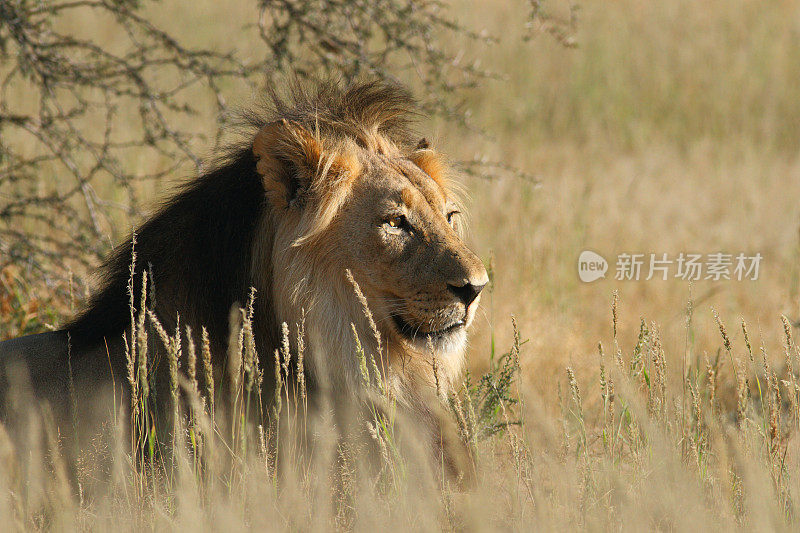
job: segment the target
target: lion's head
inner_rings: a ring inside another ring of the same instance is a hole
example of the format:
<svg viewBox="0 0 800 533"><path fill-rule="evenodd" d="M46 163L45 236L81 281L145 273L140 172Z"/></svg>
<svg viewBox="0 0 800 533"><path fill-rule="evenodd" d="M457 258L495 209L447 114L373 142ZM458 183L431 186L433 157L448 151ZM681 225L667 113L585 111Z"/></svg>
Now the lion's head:
<svg viewBox="0 0 800 533"><path fill-rule="evenodd" d="M413 141L407 125L414 104L404 89L375 83L352 86L342 91L328 85L312 94L296 91L292 103L278 101L273 119L260 124L252 147L271 209L263 231L273 232L272 244L254 255L253 273L271 285L278 321L296 322L299 309L308 312L314 363L334 378L358 379L358 360L344 356L354 341L350 323L358 326L361 343L372 341L374 336L365 326L364 312L344 274L349 268L365 296L385 348L382 354L395 374L413 378L431 374L434 355L442 382L448 385L462 368L467 329L473 320L481 291L489 279L482 262L462 241L462 210L449 186L451 174L442 157L424 140Z"/></svg>
<svg viewBox="0 0 800 533"><path fill-rule="evenodd" d="M215 167L190 182L135 232L136 237L119 246L103 266L103 288L92 296L84 312L65 327L76 350L105 352L106 338L117 343L110 350L115 375L125 375L127 366L122 334L131 325L130 305L136 310L148 305L168 329L187 324L196 332L206 327L211 340L216 373L225 371L230 309L244 304L256 288L254 324L257 350L265 366L282 342L282 322L292 328L305 321L307 367L312 381L355 388L362 382L355 335L401 398L437 381L446 393L462 368L467 330L475 315L479 294L489 278L479 258L467 248L460 235L463 217L450 185L452 174L443 157L409 128L417 107L404 88L379 82L366 82L343 87L335 83L290 87L287 98L274 95L267 110L246 116L251 133ZM379 334L375 336L359 299L345 272L349 270L363 293ZM140 301L145 273L158 296Z"/></svg>

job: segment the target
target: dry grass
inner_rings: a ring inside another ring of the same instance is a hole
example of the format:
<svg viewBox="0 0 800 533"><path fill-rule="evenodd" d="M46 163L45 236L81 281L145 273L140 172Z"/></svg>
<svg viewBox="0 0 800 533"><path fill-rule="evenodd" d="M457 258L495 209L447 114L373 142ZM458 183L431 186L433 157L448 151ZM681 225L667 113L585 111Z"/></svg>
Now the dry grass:
<svg viewBox="0 0 800 533"><path fill-rule="evenodd" d="M191 527L195 529L512 529L528 527L606 529L790 529L795 522L796 473L800 457L795 434L800 423L798 376L790 369L800 366L800 351L785 320L784 371L771 366L764 346L753 346L745 321L740 322L744 343L732 343L725 321L716 314L720 348L714 356L684 361L681 369L670 368L658 325L641 320L637 342L627 347L614 336L594 355L595 382L580 384L571 366L557 382L559 414L550 413L542 396L519 385L520 360L529 350L516 330L509 352L490 355L490 370L475 381L469 376L458 394L447 399L462 440L469 445L478 473L475 485L465 488L445 475L443 463L432 462L413 436L413 421L406 421L382 385L373 357L359 350L366 395L343 434L342 417L316 416L307 411L301 365L291 379L288 340L291 330L284 324L285 348L275 351L273 368L261 369L252 344L252 302L233 316L228 360L236 362L227 376L233 411L214 417L212 381L200 385L191 369L184 380L171 372L171 438L156 438L152 428L164 423L148 398L150 391L146 376L136 371L148 357L147 331L155 332L165 347L170 368L196 368L196 348L190 341L186 354L180 353L184 331L166 332L152 313L144 310L134 317L130 351L131 418L123 405L117 423L99 430L92 447L81 452L73 484L46 411L40 413L29 401L12 404L28 423L27 431L15 440L1 437L0 502L7 517L21 529L167 529ZM720 401L717 376L725 365L735 370L734 410ZM263 379L274 379L278 386L269 411L260 402ZM667 372L685 375L680 386L669 386ZM686 335L692 327L691 302L685 314ZM613 316L618 316L620 301L613 299ZM292 332L302 338L302 324ZM181 387L188 401L178 400Z"/></svg>
<svg viewBox="0 0 800 533"><path fill-rule="evenodd" d="M544 35L525 43L515 3L482 2L462 7L464 18L503 37L499 45L476 53L509 79L481 87L464 105L493 141L434 122L428 125L454 159L490 157L534 173L539 183L502 175L466 179L471 198L472 242L492 267L493 279L471 347L472 388L451 401L464 438L474 446L479 478L476 488L462 492L436 482L435 471L405 466L421 460L393 453L392 425L373 418L371 426L383 457L379 472L360 464L358 449L337 449L330 424L321 426L319 451L314 461L291 463L284 480L278 481L268 440L279 426L266 412L261 425L233 424L243 435L230 453L197 445L219 426L202 385L197 404L183 419L189 443L169 443L177 459L168 469L145 464L147 443L137 443L140 455L126 457L113 429L106 434L113 475L87 498L73 499L42 448L35 448L27 471L7 445L2 450L3 513L21 527L225 528L482 529L572 528L607 529L790 529L796 526L798 451L798 354L793 323L800 317L799 224L800 64L796 5L789 2L759 3L719 0L699 5L685 1L654 3L627 0L582 5L576 49L565 49ZM609 259L623 252L760 252L764 257L760 279L750 282L614 281L580 282L575 268L579 252L591 248ZM49 301L50 287L30 287L23 272L8 271L0 284L2 336L41 329L63 317L71 303ZM191 13L195 34L221 38L212 20L248 19L244 9L205 3ZM247 386L256 387L245 327L242 336L241 408L247 412ZM303 423L292 396L302 389L291 384L279 403L288 428ZM260 354L264 380L283 375L270 354ZM180 9L165 5L163 16L179 19ZM510 322L516 316L520 340ZM499 347L512 347L503 359ZM235 42L242 51L252 44Z"/></svg>

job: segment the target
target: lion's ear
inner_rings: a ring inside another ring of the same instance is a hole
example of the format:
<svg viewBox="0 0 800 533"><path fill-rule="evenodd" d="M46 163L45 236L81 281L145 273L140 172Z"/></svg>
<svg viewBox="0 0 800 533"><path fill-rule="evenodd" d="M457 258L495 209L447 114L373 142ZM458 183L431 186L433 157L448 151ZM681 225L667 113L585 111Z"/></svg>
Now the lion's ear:
<svg viewBox="0 0 800 533"><path fill-rule="evenodd" d="M441 156L431 149L426 139L422 139L416 149L408 157L415 165L445 188L445 179L446 175L444 162Z"/></svg>
<svg viewBox="0 0 800 533"><path fill-rule="evenodd" d="M300 199L308 188L318 170L322 155L322 145L307 129L295 122L281 119L265 125L258 133L253 143L253 152L257 160L256 170L262 178L267 197L276 207L285 208L291 205L295 200Z"/></svg>

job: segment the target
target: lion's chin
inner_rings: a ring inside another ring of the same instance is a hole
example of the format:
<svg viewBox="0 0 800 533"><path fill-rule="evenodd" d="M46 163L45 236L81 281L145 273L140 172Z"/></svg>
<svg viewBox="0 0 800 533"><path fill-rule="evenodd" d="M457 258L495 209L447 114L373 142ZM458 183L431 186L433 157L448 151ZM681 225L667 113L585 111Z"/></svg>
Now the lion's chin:
<svg viewBox="0 0 800 533"><path fill-rule="evenodd" d="M424 351L427 352L431 350L431 344L433 347L433 353L438 354L448 354L462 352L466 347L467 336L466 331L466 327L462 325L456 329L452 330L448 334L421 338L417 338L412 340L406 340L415 350L420 352Z"/></svg>
<svg viewBox="0 0 800 533"><path fill-rule="evenodd" d="M465 320L459 320L440 330L426 332L422 332L417 328L410 325L397 315L393 315L394 329L401 341L416 351L426 352L432 349L434 353L450 353L464 350L466 346L467 335L466 334L467 324Z"/></svg>

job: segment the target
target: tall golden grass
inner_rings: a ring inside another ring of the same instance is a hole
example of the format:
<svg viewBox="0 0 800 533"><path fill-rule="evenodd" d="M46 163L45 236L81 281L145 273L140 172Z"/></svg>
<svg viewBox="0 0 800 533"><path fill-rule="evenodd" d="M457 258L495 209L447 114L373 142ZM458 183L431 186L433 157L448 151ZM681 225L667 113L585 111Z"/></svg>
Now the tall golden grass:
<svg viewBox="0 0 800 533"><path fill-rule="evenodd" d="M208 336L195 348L190 331L166 332L155 316L144 308L133 320L129 342L129 405L121 405L116 422L99 428L90 448L82 450L72 466L63 458L52 420L17 387L12 408L25 425L24 433L0 433L0 505L8 523L25 530L124 529L394 529L669 529L790 529L795 525L798 457L796 432L800 423L800 389L794 368L800 367L800 349L784 316L783 370L771 364L766 349L751 338L746 321L739 322L743 343L733 343L725 320L714 312L721 347L715 355L688 359L688 353L667 355L658 325L641 319L637 340L629 347L618 338L620 302L616 293L611 304L611 338L598 344L593 364L599 373L593 383L580 385L571 366L557 382L558 413L552 414L536 391L520 386L521 359L529 348L514 326L514 339L508 353L490 353L490 369L477 380L469 376L459 391L447 399L461 438L469 448L478 474L473 485L447 476L443 462L432 461L384 387L374 357L358 350L367 395L344 424L342 416L307 410L301 354L289 354L290 327L283 325L284 342L269 364L255 353L252 329L253 304L232 314L228 380L231 411L214 414L214 377L197 378L198 350L204 366L208 360ZM165 348L170 369L171 438L156 437L159 412L148 399L148 330L154 331ZM734 407L730 409L720 397L719 369L726 364L735 370ZM274 379L277 386L271 407L260 404L263 379ZM691 330L694 308L690 300L684 314L686 336ZM668 371L686 376L679 386L669 385ZM667 364L677 355L683 358L680 369ZM297 324L292 333L303 339L303 325Z"/></svg>

